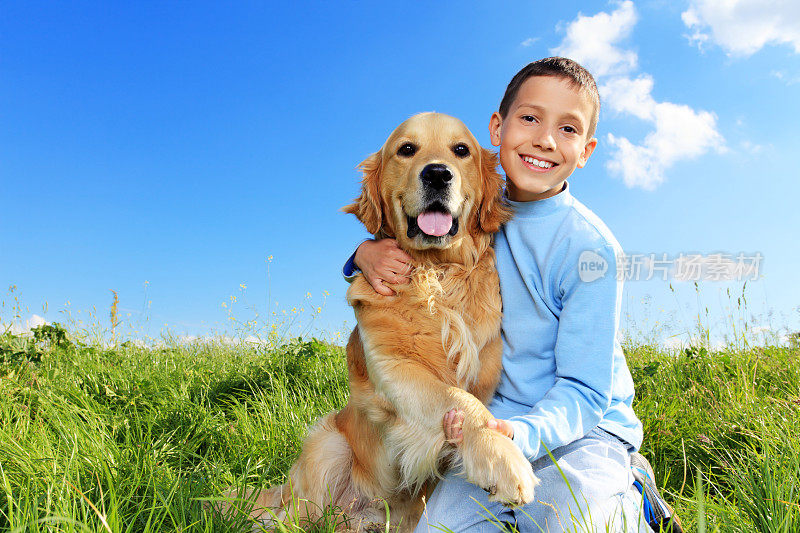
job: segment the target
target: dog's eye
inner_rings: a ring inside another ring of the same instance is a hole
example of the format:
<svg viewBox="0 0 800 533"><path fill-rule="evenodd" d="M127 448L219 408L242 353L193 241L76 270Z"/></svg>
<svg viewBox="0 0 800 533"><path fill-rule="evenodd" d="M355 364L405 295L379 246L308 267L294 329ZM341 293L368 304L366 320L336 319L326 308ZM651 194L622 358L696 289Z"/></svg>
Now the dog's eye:
<svg viewBox="0 0 800 533"><path fill-rule="evenodd" d="M453 153L457 156L462 158L467 156L471 153L467 145L462 143L459 143L452 148Z"/></svg>
<svg viewBox="0 0 800 533"><path fill-rule="evenodd" d="M401 145L397 151L398 155L406 157L411 157L417 152L417 148L414 144L410 143L406 143Z"/></svg>

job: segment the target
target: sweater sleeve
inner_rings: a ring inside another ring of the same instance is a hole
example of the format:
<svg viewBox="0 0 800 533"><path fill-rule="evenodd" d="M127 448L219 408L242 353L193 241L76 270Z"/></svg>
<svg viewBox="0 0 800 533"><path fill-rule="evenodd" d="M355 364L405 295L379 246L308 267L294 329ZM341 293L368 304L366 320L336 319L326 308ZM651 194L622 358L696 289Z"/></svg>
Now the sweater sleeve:
<svg viewBox="0 0 800 533"><path fill-rule="evenodd" d="M356 276L360 270L356 267L354 262L355 258L355 252L353 252L344 265L342 270L342 274L344 278L348 283L352 283Z"/></svg>
<svg viewBox="0 0 800 533"><path fill-rule="evenodd" d="M613 245L606 245L600 248L584 252L570 264L576 265L563 275L558 287L562 302L554 351L556 368L554 384L527 414L510 418L514 431L514 441L528 459L532 461L547 454L547 450L553 450L583 437L599 423L611 403L614 354L618 342L616 338L621 307L622 281L617 279L617 256ZM605 273L597 277L605 264Z"/></svg>
<svg viewBox="0 0 800 533"><path fill-rule="evenodd" d="M357 275L357 274L361 272L359 268L355 264L355 258L356 252L359 246L364 242L371 239L363 239L356 247L356 248L344 265L342 271L342 275L346 282L352 283Z"/></svg>

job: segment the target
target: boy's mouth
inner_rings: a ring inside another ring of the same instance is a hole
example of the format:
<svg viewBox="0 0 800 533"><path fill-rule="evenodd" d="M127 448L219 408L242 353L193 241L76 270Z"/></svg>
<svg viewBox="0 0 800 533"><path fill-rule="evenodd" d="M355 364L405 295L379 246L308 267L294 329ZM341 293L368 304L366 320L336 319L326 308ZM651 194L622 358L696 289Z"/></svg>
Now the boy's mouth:
<svg viewBox="0 0 800 533"><path fill-rule="evenodd" d="M548 170L556 166L558 164L545 159L541 159L526 155L520 155L520 158L527 167L533 170L542 171Z"/></svg>

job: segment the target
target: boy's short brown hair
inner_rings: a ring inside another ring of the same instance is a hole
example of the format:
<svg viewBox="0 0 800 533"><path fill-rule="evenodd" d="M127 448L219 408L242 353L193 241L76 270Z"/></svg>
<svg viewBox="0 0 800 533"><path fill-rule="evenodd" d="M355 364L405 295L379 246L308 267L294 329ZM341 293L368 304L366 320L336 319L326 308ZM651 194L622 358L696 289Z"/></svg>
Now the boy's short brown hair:
<svg viewBox="0 0 800 533"><path fill-rule="evenodd" d="M510 81L500 104L499 113L504 120L521 86L528 78L540 76L551 76L567 80L576 88L584 93L594 108L588 131L587 139L591 139L594 135L598 121L600 105L599 93L593 76L583 67L573 60L562 57L549 57L528 64L519 71Z"/></svg>

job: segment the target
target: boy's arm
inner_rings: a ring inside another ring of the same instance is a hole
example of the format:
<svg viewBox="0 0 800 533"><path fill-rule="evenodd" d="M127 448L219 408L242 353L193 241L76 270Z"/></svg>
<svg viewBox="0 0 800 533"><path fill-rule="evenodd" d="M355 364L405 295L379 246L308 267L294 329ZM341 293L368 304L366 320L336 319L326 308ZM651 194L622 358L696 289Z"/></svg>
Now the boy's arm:
<svg viewBox="0 0 800 533"><path fill-rule="evenodd" d="M347 260L342 269L342 274L344 278L348 283L352 283L355 279L357 275L361 272L360 268L356 264L355 258L359 248L366 242L371 239L366 239L360 242L356 249Z"/></svg>
<svg viewBox="0 0 800 533"><path fill-rule="evenodd" d="M617 280L617 258L614 247L608 245L593 251L606 261L608 268L603 277L590 282L580 280L577 257L573 268L564 275L559 287L562 295L562 305L555 348L555 384L528 414L510 418L513 429L513 440L528 459L533 460L548 454L542 444L551 451L582 437L599 424L611 403L614 366L615 359L623 356L617 340L622 292L622 280Z"/></svg>
<svg viewBox="0 0 800 533"><path fill-rule="evenodd" d="M403 284L408 282L408 275L411 269L411 257L398 246L396 241L392 239L375 240L369 239L361 243L345 264L342 271L343 275L348 282L352 282L359 270L361 271L374 290L380 294L390 296L395 294L393 290L383 283Z"/></svg>

